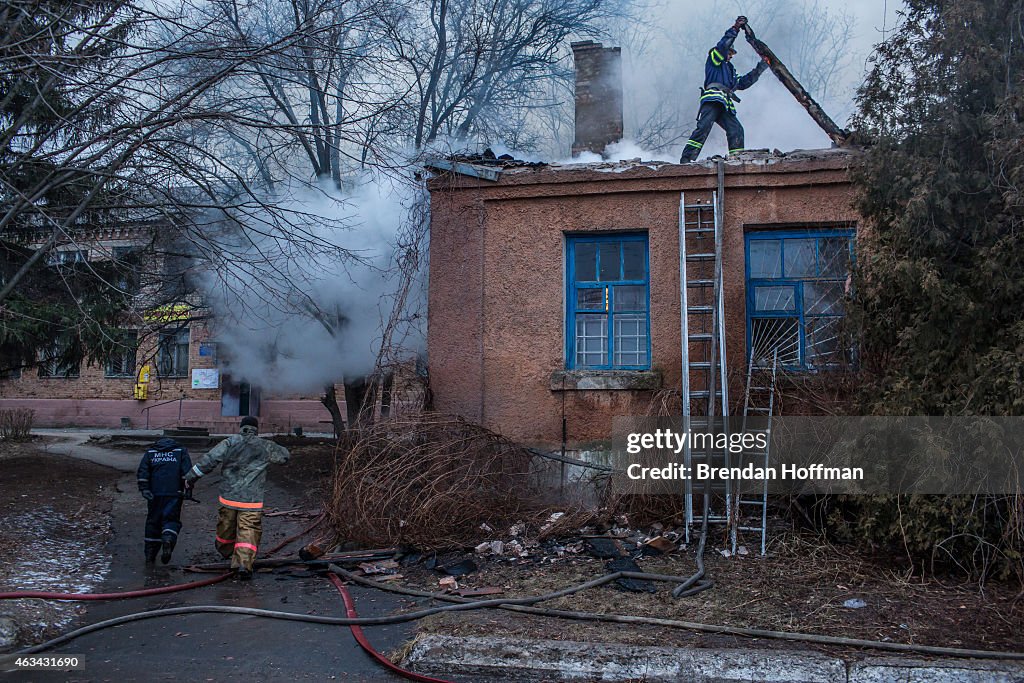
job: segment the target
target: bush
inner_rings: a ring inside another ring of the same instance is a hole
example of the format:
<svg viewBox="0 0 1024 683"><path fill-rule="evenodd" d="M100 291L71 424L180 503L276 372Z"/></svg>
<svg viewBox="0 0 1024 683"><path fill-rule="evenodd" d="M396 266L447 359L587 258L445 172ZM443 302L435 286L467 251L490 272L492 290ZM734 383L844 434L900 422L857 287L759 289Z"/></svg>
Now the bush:
<svg viewBox="0 0 1024 683"><path fill-rule="evenodd" d="M0 440L7 441L24 441L29 440L34 416L34 411L29 409L20 408L0 410Z"/></svg>
<svg viewBox="0 0 1024 683"><path fill-rule="evenodd" d="M915 573L929 574L953 572L983 582L987 579L1016 579L1024 583L1024 495L989 495L967 496L914 495L910 496L837 496L821 501L825 506L825 525L837 539L852 542L897 557L905 557L912 563Z"/></svg>
<svg viewBox="0 0 1024 683"><path fill-rule="evenodd" d="M482 523L496 529L514 522L536 506L536 489L531 471L532 454L526 450L477 425L458 419L428 412L380 422L362 431L351 449L338 458L329 512L334 528L342 538L369 546L410 545L422 550L449 549L477 543Z"/></svg>

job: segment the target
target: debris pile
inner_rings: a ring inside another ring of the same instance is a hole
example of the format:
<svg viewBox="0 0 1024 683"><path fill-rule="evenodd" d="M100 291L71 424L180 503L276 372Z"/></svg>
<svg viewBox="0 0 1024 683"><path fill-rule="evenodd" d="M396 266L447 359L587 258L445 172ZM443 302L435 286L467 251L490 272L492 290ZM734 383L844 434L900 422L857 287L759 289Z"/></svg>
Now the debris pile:
<svg viewBox="0 0 1024 683"><path fill-rule="evenodd" d="M349 452L339 457L328 514L340 538L369 546L392 545L413 546L421 551L476 545L482 520L500 528L536 509L537 485L531 473L533 454L494 433L461 419L427 412L377 424L365 430Z"/></svg>

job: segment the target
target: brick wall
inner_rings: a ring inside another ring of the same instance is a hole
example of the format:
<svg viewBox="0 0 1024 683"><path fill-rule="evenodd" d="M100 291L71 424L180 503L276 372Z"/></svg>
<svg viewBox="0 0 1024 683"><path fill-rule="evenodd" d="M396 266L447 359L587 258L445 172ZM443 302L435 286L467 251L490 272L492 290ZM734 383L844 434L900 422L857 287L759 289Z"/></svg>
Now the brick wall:
<svg viewBox="0 0 1024 683"><path fill-rule="evenodd" d="M592 41L572 42L575 67L575 137L571 152L576 155L584 151L602 154L606 146L623 138L623 101L621 51L619 47L607 48Z"/></svg>
<svg viewBox="0 0 1024 683"><path fill-rule="evenodd" d="M661 164L618 169L614 174L583 166L507 172L497 183L448 176L432 181L431 246L428 340L431 385L437 409L466 416L513 439L550 447L560 442L562 414L568 419L570 447L610 437L612 416L646 414L653 399L650 390L593 390L561 391L552 386L552 376L565 368L565 234L647 231L649 244L652 367L663 374L663 387L679 389L681 379L678 217L680 192L685 192L687 204L709 200L716 185L714 166ZM727 351L731 369L744 368L746 339L744 229L815 224L849 224L857 220L844 154L800 161L730 162L726 177L723 257ZM733 391L742 394L742 370Z"/></svg>

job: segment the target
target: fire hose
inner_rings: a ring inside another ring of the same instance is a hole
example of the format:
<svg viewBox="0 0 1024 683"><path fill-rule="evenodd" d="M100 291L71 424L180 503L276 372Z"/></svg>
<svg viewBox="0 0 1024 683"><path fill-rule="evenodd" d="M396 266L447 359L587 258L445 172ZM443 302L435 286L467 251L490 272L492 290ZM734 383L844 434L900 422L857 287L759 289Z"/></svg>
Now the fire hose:
<svg viewBox="0 0 1024 683"><path fill-rule="evenodd" d="M534 604L606 584L619 578L641 578L649 580L684 582L685 578L639 572L614 572L590 581L547 594L525 598L475 600L448 595L414 590L373 581L331 565L332 572L352 582L390 592L439 600L453 604L401 614L378 617L330 617L260 609L217 605L205 605L160 609L125 615L86 626L35 646L21 650L16 654L34 654L68 642L86 634L130 622L166 616L205 613L230 613L311 623L352 626L382 625L408 622L439 613L494 607L529 614L586 621L599 621L660 626L699 632L875 649L895 652L982 659L998 659L1024 661L1024 652L1007 652L897 643L813 634L769 630L647 617L539 608Z"/></svg>
<svg viewBox="0 0 1024 683"><path fill-rule="evenodd" d="M68 593L41 591L20 591L0 592L0 600L9 599L46 599L66 601L96 601L126 599L151 596L171 593L198 588L218 583L232 576L231 571L207 579L181 584L115 593L100 593L96 594Z"/></svg>
<svg viewBox="0 0 1024 683"><path fill-rule="evenodd" d="M423 683L451 683L445 680L434 678L409 671L398 666L374 649L365 636L360 626L354 624L349 626L354 638L362 649L377 662L389 670L405 678ZM344 583L332 572L328 577L338 590L342 598L348 618L358 618L353 600Z"/></svg>

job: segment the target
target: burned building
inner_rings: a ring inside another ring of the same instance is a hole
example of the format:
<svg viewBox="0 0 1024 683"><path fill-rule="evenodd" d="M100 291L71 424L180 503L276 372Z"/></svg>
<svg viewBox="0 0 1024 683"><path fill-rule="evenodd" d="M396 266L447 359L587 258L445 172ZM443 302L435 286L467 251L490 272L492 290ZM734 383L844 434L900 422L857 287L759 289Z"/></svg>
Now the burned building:
<svg viewBox="0 0 1024 683"><path fill-rule="evenodd" d="M588 164L477 163L470 159L440 163L430 184L432 210L428 343L431 382L436 408L479 422L511 438L546 448L559 447L564 417L568 448L582 448L610 437L612 416L647 414L659 391L679 388L684 370L681 313L681 212L711 208L713 194L721 192L723 324L726 354L734 371L762 353L778 351L780 365L795 375L827 372L845 356L839 336L858 222L848 170L856 152L834 149L781 154L750 152L723 162L721 179L714 161L687 165L640 161Z"/></svg>

